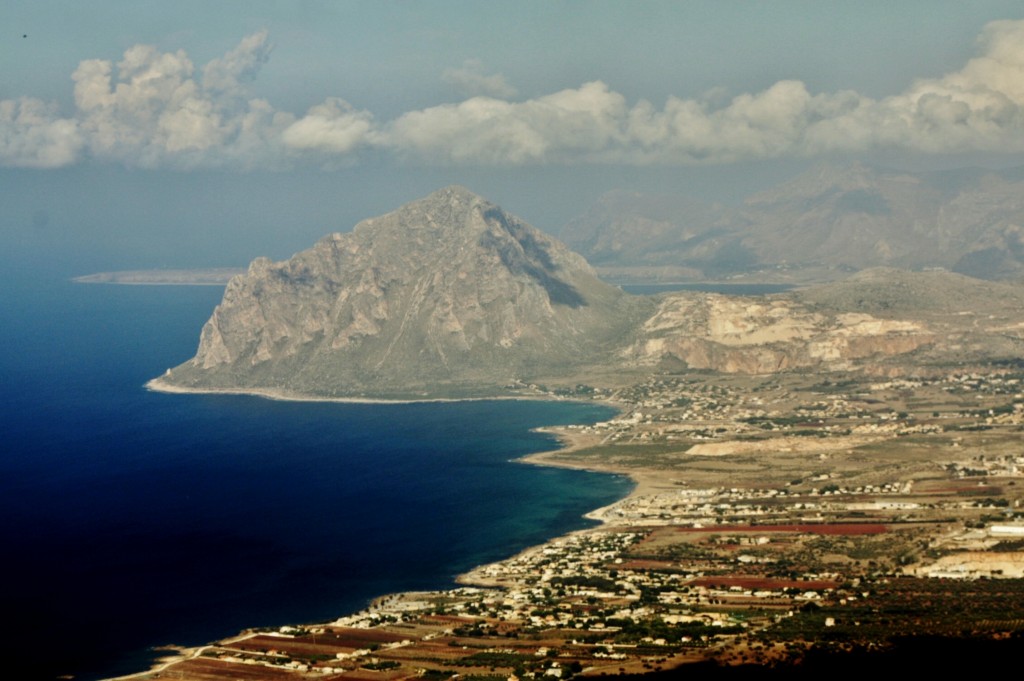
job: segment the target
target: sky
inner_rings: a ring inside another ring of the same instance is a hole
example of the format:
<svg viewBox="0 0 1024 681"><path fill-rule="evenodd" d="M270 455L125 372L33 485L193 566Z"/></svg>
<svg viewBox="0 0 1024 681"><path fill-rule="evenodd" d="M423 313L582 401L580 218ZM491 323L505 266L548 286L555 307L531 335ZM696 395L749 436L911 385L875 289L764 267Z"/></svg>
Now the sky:
<svg viewBox="0 0 1024 681"><path fill-rule="evenodd" d="M1003 1L711 2L431 2L112 1L27 3L0 0L0 259L8 273L46 268L61 273L151 267L240 266L259 254L282 259L319 239L452 183L461 183L551 233L611 188L681 193L731 202L818 163L857 159L911 169L1024 164L1024 3Z"/></svg>

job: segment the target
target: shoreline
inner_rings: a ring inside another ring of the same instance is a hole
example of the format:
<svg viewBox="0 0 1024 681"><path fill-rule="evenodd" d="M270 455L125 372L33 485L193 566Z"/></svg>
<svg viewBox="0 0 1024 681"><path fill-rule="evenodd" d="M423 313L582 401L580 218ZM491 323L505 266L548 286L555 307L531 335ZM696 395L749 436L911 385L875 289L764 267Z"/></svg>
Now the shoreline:
<svg viewBox="0 0 1024 681"><path fill-rule="evenodd" d="M621 468L611 465L582 464L555 458L581 449L604 445L603 441L591 435L569 432L562 426L545 426L533 430L557 437L561 446L555 449L529 454L516 460L521 463L628 477L635 485L630 492L612 504L593 510L583 515L587 518L600 521L602 525L609 523L601 514L610 508L630 498L680 489L673 480L665 478L663 471L640 468ZM607 401L601 401L607 406L622 410L624 405Z"/></svg>
<svg viewBox="0 0 1024 681"><path fill-rule="evenodd" d="M255 396L276 401L301 402L317 402L347 404L377 404L382 405L395 404L442 403L521 400L544 401L570 401L588 403L593 401L557 397L545 394L529 395L501 395L470 397L434 398L383 398L361 397L334 397L310 395L277 389L257 388L186 388L165 382L161 376L150 380L142 385L146 390L168 394L199 394Z"/></svg>
<svg viewBox="0 0 1024 681"><path fill-rule="evenodd" d="M551 461L550 456L568 453L579 449L588 444L580 441L586 439L564 431L562 426L544 426L532 430L555 436L560 446L555 449L532 453L512 460L511 462L536 466L558 468L625 477L631 480L633 487L623 496L609 504L584 513L581 517L597 522L599 524L552 537L500 560L475 566L469 570L456 576L454 581L461 586L471 586L489 588L503 588L503 585L485 577L482 574L488 567L543 551L555 541L566 537L582 535L600 531L611 523L604 517L604 513L632 497L646 494L657 488L647 477L634 471L604 467L583 465L560 461ZM619 409L621 405L605 402L599 403Z"/></svg>

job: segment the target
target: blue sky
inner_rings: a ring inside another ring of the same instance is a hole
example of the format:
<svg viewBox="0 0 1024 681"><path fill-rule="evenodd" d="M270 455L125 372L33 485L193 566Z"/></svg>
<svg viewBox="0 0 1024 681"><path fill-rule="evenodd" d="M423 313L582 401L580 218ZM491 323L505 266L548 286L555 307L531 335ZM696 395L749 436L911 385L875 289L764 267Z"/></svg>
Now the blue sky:
<svg viewBox="0 0 1024 681"><path fill-rule="evenodd" d="M0 239L13 252L39 254L68 243L67 260L112 267L238 264L261 253L282 258L320 236L454 182L465 184L551 232L603 192L617 186L707 195L728 200L815 162L862 158L892 165L947 167L970 163L1014 166L1024 160L1024 5L1019 2L584 2L104 2L0 3L0 171L8 204Z"/></svg>

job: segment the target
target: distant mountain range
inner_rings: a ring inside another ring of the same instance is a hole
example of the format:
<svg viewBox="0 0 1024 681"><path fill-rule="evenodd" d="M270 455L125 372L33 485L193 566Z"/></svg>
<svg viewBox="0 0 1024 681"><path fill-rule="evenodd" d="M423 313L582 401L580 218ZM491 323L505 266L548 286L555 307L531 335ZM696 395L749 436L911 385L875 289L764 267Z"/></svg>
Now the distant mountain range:
<svg viewBox="0 0 1024 681"><path fill-rule="evenodd" d="M974 169L926 173L899 172L856 164L845 166L823 165L775 187L749 197L740 209L706 202L684 195L648 195L618 191L606 194L584 214L565 225L559 237L599 268L671 267L693 278L729 276L736 273L777 268L792 269L825 268L848 272L879 266L913 269L940 268L985 279L1006 279L1024 276L1024 169L1001 171Z"/></svg>
<svg viewBox="0 0 1024 681"><path fill-rule="evenodd" d="M862 370L888 375L908 375L971 362L1014 361L1024 353L1024 295L1017 286L941 271L913 272L888 268L867 269L843 281L770 296L745 297L683 291L656 297L632 296L598 278L583 257L463 187L448 187L385 215L360 222L351 233L328 235L312 248L280 263L260 258L227 285L224 298L202 330L197 356L148 384L157 390L258 392L278 396L412 399L513 394L531 382L616 384L632 373L698 370L756 373L809 369L819 371ZM865 189L843 172L841 181L824 173L815 184L808 177L752 200L750 205L809 206L828 194L820 214L838 215L855 203L860 214L879 218L856 228L835 227L834 236L803 246L804 252L837 258L845 266L854 267L855 253L829 251L825 245L851 243L896 210L898 190ZM915 255L910 238L890 239L887 253L909 262ZM633 247L659 230L639 221ZM916 180L892 178L893 186Z"/></svg>

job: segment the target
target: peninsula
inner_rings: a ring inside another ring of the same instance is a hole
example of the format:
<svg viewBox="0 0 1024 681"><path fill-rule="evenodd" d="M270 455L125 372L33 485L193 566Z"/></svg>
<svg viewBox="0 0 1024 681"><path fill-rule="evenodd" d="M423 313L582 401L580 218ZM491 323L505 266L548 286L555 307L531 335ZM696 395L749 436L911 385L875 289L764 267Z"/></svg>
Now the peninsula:
<svg viewBox="0 0 1024 681"><path fill-rule="evenodd" d="M248 392L308 399L413 399L499 396L603 401L617 405L621 413L606 422L552 429L565 447L530 457L527 462L630 474L637 486L628 498L592 514L601 524L464 575L454 591L384 595L365 610L327 622L253 631L185 653L139 678L558 678L667 671L686 664L806 668L826 659L882 661L920 647L957 644L995 656L1014 650L1024 635L1024 464L1018 445L1024 422L1024 296L1016 286L945 272L871 268L836 282L764 297L681 292L651 297L630 296L598 279L580 256L466 189L452 186L380 218L364 221L349 235L333 235L283 264L259 259L228 284L223 301L203 329L197 356L147 384L155 390Z"/></svg>

